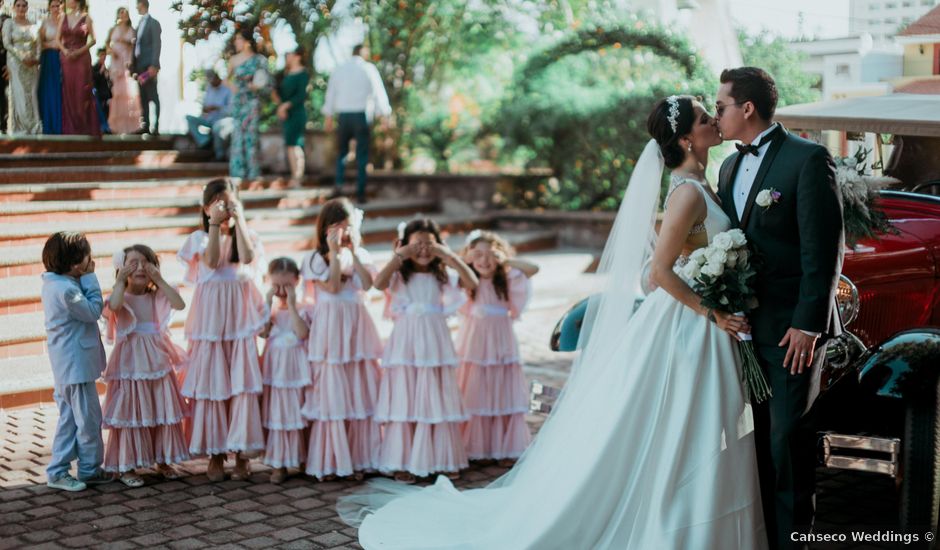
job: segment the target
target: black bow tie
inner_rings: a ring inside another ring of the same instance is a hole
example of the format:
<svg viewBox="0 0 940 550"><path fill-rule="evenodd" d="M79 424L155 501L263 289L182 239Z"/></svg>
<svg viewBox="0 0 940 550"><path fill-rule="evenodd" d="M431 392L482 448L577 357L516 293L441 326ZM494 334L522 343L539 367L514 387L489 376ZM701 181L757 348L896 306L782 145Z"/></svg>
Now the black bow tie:
<svg viewBox="0 0 940 550"><path fill-rule="evenodd" d="M763 136L757 145L751 144L743 144L739 143L735 144L738 151L743 155L752 154L755 156L759 156L759 149L774 138L776 131L776 127L774 130Z"/></svg>

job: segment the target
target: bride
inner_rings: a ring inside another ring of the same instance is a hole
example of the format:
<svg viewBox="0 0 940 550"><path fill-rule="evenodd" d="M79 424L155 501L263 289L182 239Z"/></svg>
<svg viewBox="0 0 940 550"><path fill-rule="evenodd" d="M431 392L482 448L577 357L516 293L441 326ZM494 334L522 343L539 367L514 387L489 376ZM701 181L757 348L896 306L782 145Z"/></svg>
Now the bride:
<svg viewBox="0 0 940 550"><path fill-rule="evenodd" d="M734 334L750 331L745 318L703 308L700 299L674 269L692 252L732 226L704 177L709 149L721 142L714 118L691 96L671 96L657 103L646 123L652 139L637 162L599 266L605 289L590 302L579 345L582 350L555 408L529 448L514 468L485 488L459 492L443 475L429 488L406 486L382 479L371 481L364 491L341 499L337 506L344 521L358 527L360 543L365 549L672 549L767 548L759 491L751 411L743 396ZM654 229L664 165L672 170L663 221L657 238ZM638 308L631 307L649 286L654 288Z"/></svg>

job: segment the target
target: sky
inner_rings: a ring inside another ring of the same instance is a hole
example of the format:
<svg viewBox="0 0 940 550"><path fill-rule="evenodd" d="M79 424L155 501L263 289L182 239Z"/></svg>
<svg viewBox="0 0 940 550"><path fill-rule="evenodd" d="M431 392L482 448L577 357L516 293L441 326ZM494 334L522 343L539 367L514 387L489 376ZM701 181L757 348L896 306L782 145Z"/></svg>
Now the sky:
<svg viewBox="0 0 940 550"><path fill-rule="evenodd" d="M823 38L846 36L849 31L849 0L728 0L732 17L745 27L756 30L762 28L770 29L786 37L812 36ZM801 12L803 21L801 27L800 18Z"/></svg>

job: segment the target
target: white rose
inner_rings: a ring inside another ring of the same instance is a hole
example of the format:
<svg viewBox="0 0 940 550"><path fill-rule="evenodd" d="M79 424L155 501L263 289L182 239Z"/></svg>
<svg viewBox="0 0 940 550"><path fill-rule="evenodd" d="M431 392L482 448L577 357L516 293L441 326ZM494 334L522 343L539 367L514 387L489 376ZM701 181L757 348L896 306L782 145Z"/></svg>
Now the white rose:
<svg viewBox="0 0 940 550"><path fill-rule="evenodd" d="M757 196L755 201L757 205L765 208L770 206L773 202L773 198L770 190L765 189L760 191Z"/></svg>
<svg viewBox="0 0 940 550"><path fill-rule="evenodd" d="M710 249L706 254L707 264L724 265L727 260L727 251L720 249Z"/></svg>
<svg viewBox="0 0 940 550"><path fill-rule="evenodd" d="M735 249L746 245L747 240L743 231L739 229L732 229L727 232L730 236L733 242Z"/></svg>
<svg viewBox="0 0 940 550"><path fill-rule="evenodd" d="M729 250L734 246L733 239L726 231L717 235L713 240L711 244L712 247L715 247L725 251Z"/></svg>
<svg viewBox="0 0 940 550"><path fill-rule="evenodd" d="M724 272L724 263L712 263L710 262L701 268L701 274L713 277L717 277L721 276Z"/></svg>
<svg viewBox="0 0 940 550"><path fill-rule="evenodd" d="M690 254L689 258L689 262L698 264L699 266L703 265L706 261L706 248L700 248L695 250Z"/></svg>
<svg viewBox="0 0 940 550"><path fill-rule="evenodd" d="M700 276L701 272L701 266L698 262L689 261L686 265L682 267L682 273L687 279L692 280L696 279Z"/></svg>
<svg viewBox="0 0 940 550"><path fill-rule="evenodd" d="M726 266L729 268L733 268L736 266L738 258L738 254L735 250L731 250L727 252Z"/></svg>

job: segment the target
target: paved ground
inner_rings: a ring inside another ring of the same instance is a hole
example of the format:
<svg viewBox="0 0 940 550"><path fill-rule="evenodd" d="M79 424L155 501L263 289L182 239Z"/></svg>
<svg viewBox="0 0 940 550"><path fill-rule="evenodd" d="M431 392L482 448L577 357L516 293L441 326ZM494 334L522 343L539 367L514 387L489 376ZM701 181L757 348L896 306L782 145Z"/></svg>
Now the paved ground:
<svg viewBox="0 0 940 550"><path fill-rule="evenodd" d="M47 489L44 471L57 416L55 407L38 407L30 409L0 412L0 549L25 547L36 548L86 547L107 548L281 548L356 549L356 531L339 522L333 506L337 498L360 485L350 481L318 482L299 475L278 486L268 483L268 468L253 463L254 474L249 481L227 481L212 485L204 476L206 460L189 461L181 466L189 475L172 483L145 472L146 486L132 490L116 482L75 494ZM589 259L577 254L543 254L534 258L548 268L535 279L536 294L529 310L517 327L529 378L558 384L564 381L572 356L552 353L546 348L550 331L561 313L590 287L590 279L578 274ZM818 474L818 532L835 533L893 527L897 515L892 480L878 476L820 470ZM465 471L459 487L484 485L506 471L497 467L476 465ZM819 544L813 548L902 548L900 544L876 546L869 544ZM542 417L530 417L533 430L537 430Z"/></svg>

